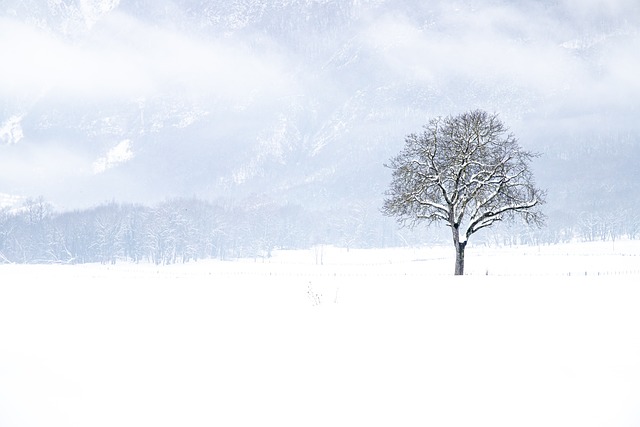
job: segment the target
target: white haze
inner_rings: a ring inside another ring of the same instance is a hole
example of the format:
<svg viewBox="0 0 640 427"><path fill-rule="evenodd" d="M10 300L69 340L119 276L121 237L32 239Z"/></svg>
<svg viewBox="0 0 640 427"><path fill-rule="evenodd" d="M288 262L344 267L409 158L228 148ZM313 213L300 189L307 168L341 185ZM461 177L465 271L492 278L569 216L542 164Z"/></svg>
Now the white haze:
<svg viewBox="0 0 640 427"><path fill-rule="evenodd" d="M241 102L252 96L271 96L284 90L287 79L286 68L277 55L252 50L232 40L220 40L204 39L169 28L160 28L140 22L133 18L114 11L106 16L79 40L70 40L51 32L5 18L0 24L0 53L11 65L2 69L0 88L5 96L20 96L31 93L47 96L52 93L62 102L78 99L102 102L112 98L123 99L150 96L165 92L183 91L192 96L199 95L220 96L231 102Z"/></svg>
<svg viewBox="0 0 640 427"><path fill-rule="evenodd" d="M187 16L186 6L167 2L168 15L158 21L129 13L125 2L80 2L82 16L62 26L53 15L31 19L17 1L0 8L0 94L6 101L0 127L9 129L0 150L0 191L25 196L43 194L72 207L118 196L84 189L86 200L69 198L66 188L92 181L97 161L135 131L125 127L115 136L87 134L71 145L60 135L35 134L21 128L15 117L27 124L32 108L45 108L48 117L84 106L107 109L138 102L141 106L162 98L174 105L173 118L183 116L185 127L200 118L215 120L222 110L234 112L236 121L216 123L216 136L205 134L198 136L230 147L243 142L242 137L260 141L259 131L238 137L235 125L258 126L276 111L284 111L303 99L302 108L320 124L301 140L323 132L341 108L363 93L371 93L407 81L429 93L428 101L397 124L404 134L415 131L428 117L455 113L475 107L499 112L508 125L526 140L543 128L552 139L560 140L570 133L638 131L637 111L640 87L636 74L640 67L640 7L636 1L564 1L556 2L409 2L375 1L349 4L354 16L348 26L323 28L313 37L291 32L296 41L251 23L239 11L238 22L216 31L216 21L208 22ZM138 175L119 176L115 166L96 189L111 179L132 182ZM142 161L140 144L132 139L130 159ZM236 177L244 174L249 165L236 165ZM345 142L352 140L346 131L333 139ZM300 16L310 24L322 16ZM137 197L143 198L146 189L139 187ZM395 130L393 135L401 142L402 132ZM278 14L276 5L263 8ZM371 105L372 115L382 107ZM12 135L20 136L19 141L8 141ZM33 154L42 148L47 156ZM274 125L265 124L262 133Z"/></svg>
<svg viewBox="0 0 640 427"><path fill-rule="evenodd" d="M383 63L402 73L440 84L446 78L460 78L464 83L471 79L489 84L514 84L549 97L562 91L564 96L553 99L556 104L568 98L578 103L586 98L602 107L625 102L619 96L624 93L629 99L640 91L640 84L632 77L639 64L637 20L639 11L636 2L601 1L597 2L567 2L565 7L538 6L528 2L511 3L485 2L472 8L434 3L434 27L403 10L381 14L363 21L354 36L370 51L384 58ZM184 90L193 94L222 96L232 100L242 100L249 96L270 97L289 93L295 73L310 72L286 46L274 46L263 36L252 39L247 36L211 37L179 27L151 25L119 12L115 7L83 34L72 38L13 18L6 11L0 22L0 53L6 61L0 75L0 88L4 96L22 96L33 92L42 95L52 92L61 97L79 97L99 101L106 97L126 98L151 95L174 90ZM596 58L585 58L575 54L574 49L597 46L609 38L624 38L624 43L614 44L604 51L595 51Z"/></svg>

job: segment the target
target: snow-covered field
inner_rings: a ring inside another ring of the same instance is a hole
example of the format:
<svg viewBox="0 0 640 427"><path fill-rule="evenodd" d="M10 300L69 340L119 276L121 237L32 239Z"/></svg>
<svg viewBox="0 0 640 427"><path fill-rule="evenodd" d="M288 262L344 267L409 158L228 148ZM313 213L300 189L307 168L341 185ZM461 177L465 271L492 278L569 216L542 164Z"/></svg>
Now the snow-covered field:
<svg viewBox="0 0 640 427"><path fill-rule="evenodd" d="M269 260L208 261L168 266L120 264L112 265L0 265L0 426L84 427L105 426L374 426L639 426L640 418L640 241L614 242L533 247L492 248L470 247L467 251L466 277L453 277L453 248L349 250L327 247L306 251L278 252Z"/></svg>

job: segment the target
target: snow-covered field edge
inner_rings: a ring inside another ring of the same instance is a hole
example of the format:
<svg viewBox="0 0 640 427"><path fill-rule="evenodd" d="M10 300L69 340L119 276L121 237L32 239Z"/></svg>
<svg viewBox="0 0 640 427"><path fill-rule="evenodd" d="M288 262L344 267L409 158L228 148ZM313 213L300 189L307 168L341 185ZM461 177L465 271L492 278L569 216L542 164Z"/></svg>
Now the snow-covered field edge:
<svg viewBox="0 0 640 427"><path fill-rule="evenodd" d="M0 265L0 426L243 426L250 425L323 426L386 425L418 426L637 426L640 422L640 295L637 270L638 242L624 241L553 246L497 248L470 247L467 254L467 277L453 277L453 251L449 247L370 250L319 247L306 251L277 251L272 258L201 262L162 266L149 264L83 265Z"/></svg>

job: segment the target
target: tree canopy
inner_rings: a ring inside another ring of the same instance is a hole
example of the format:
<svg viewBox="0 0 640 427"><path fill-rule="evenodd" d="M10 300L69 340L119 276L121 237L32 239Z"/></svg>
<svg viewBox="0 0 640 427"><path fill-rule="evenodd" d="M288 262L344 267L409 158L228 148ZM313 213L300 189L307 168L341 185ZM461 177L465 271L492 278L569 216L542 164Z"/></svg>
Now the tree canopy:
<svg viewBox="0 0 640 427"><path fill-rule="evenodd" d="M382 210L384 214L396 217L400 223L412 226L420 222L432 223L441 221L451 228L456 249L456 274L463 274L464 249L471 235L500 221L518 216L528 223L539 225L543 224L544 216L538 208L544 202L545 193L537 188L529 164L537 154L522 149L515 137L500 120L497 114L490 114L481 110L475 110L455 116L439 117L429 120L422 133L407 135L403 150L385 165L392 169L392 181L386 195Z"/></svg>

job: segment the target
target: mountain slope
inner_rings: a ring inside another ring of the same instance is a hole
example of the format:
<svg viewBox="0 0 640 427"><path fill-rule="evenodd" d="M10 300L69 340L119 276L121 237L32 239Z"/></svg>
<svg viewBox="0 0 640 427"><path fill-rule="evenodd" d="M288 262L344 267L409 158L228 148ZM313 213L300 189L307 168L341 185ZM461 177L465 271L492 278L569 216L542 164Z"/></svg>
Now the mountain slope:
<svg viewBox="0 0 640 427"><path fill-rule="evenodd" d="M210 2L193 0L85 0L72 2L8 0L0 11L0 55L13 66L0 70L0 192L17 196L43 195L62 209L93 205L105 200L152 202L179 195L241 198L260 193L277 201L307 204L321 208L344 203L379 203L389 176L382 164L400 149L405 135L418 130L431 117L477 108L498 112L527 148L545 151L548 160L561 157L567 138L589 144L596 139L616 147L621 131L637 146L637 98L640 88L632 70L638 70L640 7L627 1L577 3L569 0L548 2L461 2L299 0ZM557 182L557 163L543 159L536 166L538 176L555 195L567 190L566 181ZM630 172L604 151L600 173L617 182ZM584 200L600 197L593 188L577 186ZM564 172L580 169L577 158L562 164Z"/></svg>

